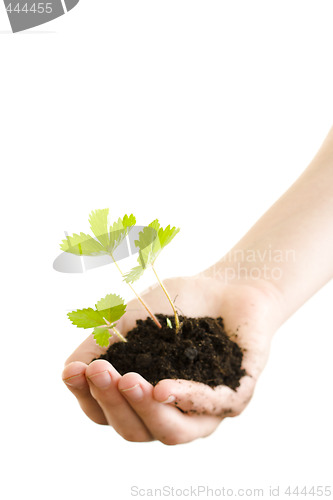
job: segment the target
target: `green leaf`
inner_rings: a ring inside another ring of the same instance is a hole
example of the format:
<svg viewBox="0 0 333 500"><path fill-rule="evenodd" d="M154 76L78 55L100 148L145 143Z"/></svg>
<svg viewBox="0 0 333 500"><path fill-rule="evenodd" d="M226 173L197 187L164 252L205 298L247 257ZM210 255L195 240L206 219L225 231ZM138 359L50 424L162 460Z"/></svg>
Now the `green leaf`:
<svg viewBox="0 0 333 500"><path fill-rule="evenodd" d="M130 230L136 223L136 218L132 213L129 217L126 213L123 218L119 218L117 222L116 220L110 227L109 234L109 251L112 253L120 244L126 236Z"/></svg>
<svg viewBox="0 0 333 500"><path fill-rule="evenodd" d="M99 209L91 212L89 219L90 227L92 231L95 236L99 241L106 251L108 249L109 243L108 224L108 220L109 208L106 209Z"/></svg>
<svg viewBox="0 0 333 500"><path fill-rule="evenodd" d="M172 325L171 320L168 318L166 318L166 322L168 327L171 329L173 328Z"/></svg>
<svg viewBox="0 0 333 500"><path fill-rule="evenodd" d="M107 347L109 343L109 339L111 335L111 334L108 327L102 328L96 327L93 332L93 336L97 344L102 347Z"/></svg>
<svg viewBox="0 0 333 500"><path fill-rule="evenodd" d="M134 215L132 214L128 216L126 213L125 216L123 218L123 226L126 228L131 229L136 223L136 219Z"/></svg>
<svg viewBox="0 0 333 500"><path fill-rule="evenodd" d="M139 253L138 262L144 269L155 262L160 253L172 240L180 230L179 228L171 228L169 224L164 230L160 225L158 219L156 219L139 233L139 240L135 240L135 244L139 249Z"/></svg>
<svg viewBox="0 0 333 500"><path fill-rule="evenodd" d="M161 228L158 219L156 219L141 231L140 231L138 240L135 240L136 247L139 248L139 255L137 260L140 265L133 268L123 276L126 283L133 283L141 277L147 267L153 264L160 253L172 240L181 229L175 227L171 228L169 224L165 229Z"/></svg>
<svg viewBox="0 0 333 500"><path fill-rule="evenodd" d="M119 295L113 294L108 294L103 298L99 300L96 304L96 308L99 314L104 318L111 323L113 323L120 319L123 315L125 313L126 307L123 300Z"/></svg>
<svg viewBox="0 0 333 500"><path fill-rule="evenodd" d="M63 240L60 246L61 250L65 252L71 253L77 255L98 255L105 254L106 252L102 245L97 241L91 237L91 236L81 232L80 234L75 234L75 233L71 236L67 236L67 238Z"/></svg>
<svg viewBox="0 0 333 500"><path fill-rule="evenodd" d="M172 240L180 230L180 228L173 227L171 228L169 224L165 229L161 228L160 228L158 232L158 236L161 248L162 249L166 247Z"/></svg>
<svg viewBox="0 0 333 500"><path fill-rule="evenodd" d="M98 209L90 213L89 218L90 227L97 240L88 234L83 233L77 234L75 233L63 240L60 246L63 251L77 255L103 255L112 253L116 249L126 236L136 222L136 218L133 214L129 215L125 214L123 218L119 218L113 225L109 226L108 220L109 208L105 209Z"/></svg>
<svg viewBox="0 0 333 500"><path fill-rule="evenodd" d="M103 318L99 312L91 308L84 309L73 311L67 314L72 323L78 327L83 328L90 328L95 327L101 325L105 325Z"/></svg>
<svg viewBox="0 0 333 500"><path fill-rule="evenodd" d="M161 249L158 237L158 231L160 226L158 220L152 221L152 223L142 229L139 234L139 239L134 241L137 248L139 248L139 253L138 262L144 269L152 263L155 259L159 253Z"/></svg>
<svg viewBox="0 0 333 500"><path fill-rule="evenodd" d="M130 272L124 274L124 281L131 284L138 280L141 277L145 270L142 266L137 266L133 268L129 271Z"/></svg>

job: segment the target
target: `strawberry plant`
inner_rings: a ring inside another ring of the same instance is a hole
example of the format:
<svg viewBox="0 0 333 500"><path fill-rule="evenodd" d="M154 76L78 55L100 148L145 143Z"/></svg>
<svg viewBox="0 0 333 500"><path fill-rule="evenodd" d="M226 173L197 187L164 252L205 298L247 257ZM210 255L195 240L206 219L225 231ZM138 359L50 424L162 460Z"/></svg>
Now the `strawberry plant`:
<svg viewBox="0 0 333 500"><path fill-rule="evenodd" d="M225 332L223 318L192 318L184 316L178 317L177 311L168 291L158 275L156 268L156 261L162 251L173 239L179 231L179 228L169 226L162 228L157 218L141 230L134 242L138 252L137 265L131 269L125 271L119 265L119 252L136 223L136 219L133 214L124 216L113 222L109 222L109 209L91 211L89 218L91 233L75 233L63 240L60 248L65 252L80 256L91 256L108 255L116 267L122 279L131 289L150 317L145 320L137 320L135 327L124 337L116 326L126 310L126 305L119 295L112 293L97 301L94 307L75 310L67 314L74 326L86 329L91 328L93 337L99 346L107 348L111 336L116 335L121 342L115 342L98 358L108 360L120 374L136 371L152 384L156 384L159 380L171 378L193 380L205 383L213 387L224 384L235 390L239 385L239 380L246 373L242 366L242 350ZM147 269L151 269L171 306L173 317L162 314L155 316L145 301L136 291L133 284L140 279Z"/></svg>
<svg viewBox="0 0 333 500"><path fill-rule="evenodd" d="M99 300L95 305L95 309L91 308L87 308L74 311L67 314L72 323L78 327L86 329L89 328L94 328L93 332L93 336L97 344L103 347L108 345L110 336L114 332L121 341L126 342L126 340L116 328L116 323L122 316L125 313L126 307L123 300L120 296L113 294L108 294L104 298Z"/></svg>
<svg viewBox="0 0 333 500"><path fill-rule="evenodd" d="M158 328L162 328L161 324L140 295L135 290L132 284L139 279L147 268L152 268L162 289L171 305L174 314L176 334L179 330L179 320L177 312L169 294L155 269L155 261L161 252L172 240L179 231L179 228L167 226L164 230L157 219L141 230L135 244L139 252L138 265L126 273L122 271L115 256L115 252L137 222L133 214L125 216L112 223L109 222L109 209L93 210L89 217L90 228L94 236L84 233L69 235L62 242L60 247L63 251L77 255L95 256L100 255L109 255L116 266L123 279L129 286ZM104 299L100 299L95 305L95 309L89 308L73 311L67 315L74 325L83 328L94 328L93 335L96 343L103 347L108 345L110 335L115 333L122 342L127 342L116 328L116 323L125 312L126 307L122 298L118 295L108 294ZM169 319L168 326L172 326Z"/></svg>
<svg viewBox="0 0 333 500"><path fill-rule="evenodd" d="M155 261L161 252L172 240L179 231L181 229L168 226L164 229L160 226L159 222L156 218L154 221L142 230L139 234L139 239L134 241L139 250L138 265L125 275L125 281L130 284L138 280L147 268L151 267L156 277L172 308L175 317L176 333L179 331L180 324L177 312L172 300L164 285L157 274L155 267Z"/></svg>

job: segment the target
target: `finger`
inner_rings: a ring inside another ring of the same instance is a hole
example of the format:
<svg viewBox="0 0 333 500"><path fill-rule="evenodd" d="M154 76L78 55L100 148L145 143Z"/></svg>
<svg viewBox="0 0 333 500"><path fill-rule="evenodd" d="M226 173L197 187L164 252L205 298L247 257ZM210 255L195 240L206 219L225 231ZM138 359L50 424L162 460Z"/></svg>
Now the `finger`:
<svg viewBox="0 0 333 500"><path fill-rule="evenodd" d="M142 421L118 390L118 382L121 376L110 363L105 360L96 360L88 366L85 373L87 378L91 394L102 410L108 423L125 439L129 441L148 441L152 440L152 436Z"/></svg>
<svg viewBox="0 0 333 500"><path fill-rule="evenodd" d="M68 388L74 395L77 399L84 413L94 422L103 425L107 425L107 421L101 408L91 394L90 389L85 375L87 364L77 361L69 364L65 367L62 374L62 378Z"/></svg>
<svg viewBox="0 0 333 500"><path fill-rule="evenodd" d="M127 400L133 409L141 419L154 437L165 444L172 445L188 442L200 437L204 437L212 433L216 428L222 419L216 416L206 415L195 416L182 414L172 403L171 398L164 402L159 402L154 399L153 395L154 387L137 373L130 372L121 377L118 384L118 388Z"/></svg>
<svg viewBox="0 0 333 500"><path fill-rule="evenodd" d="M226 386L218 386L214 388L198 382L183 380L172 380L166 379L159 382L154 388L153 397L158 401L164 401L171 397L175 398L175 405L183 411L190 414L203 415L215 415L220 417L235 416L241 413L252 397L255 381L250 377L246 376L241 379L241 384L235 391Z"/></svg>

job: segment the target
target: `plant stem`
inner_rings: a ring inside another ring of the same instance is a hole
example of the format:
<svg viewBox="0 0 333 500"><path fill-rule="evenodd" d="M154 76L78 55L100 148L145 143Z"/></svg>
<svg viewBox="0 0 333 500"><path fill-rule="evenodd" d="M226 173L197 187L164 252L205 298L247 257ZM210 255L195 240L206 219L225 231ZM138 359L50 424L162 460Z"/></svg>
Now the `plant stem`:
<svg viewBox="0 0 333 500"><path fill-rule="evenodd" d="M127 342L126 338L122 336L122 335L116 327L112 327L113 332L117 335L120 340L124 342Z"/></svg>
<svg viewBox="0 0 333 500"><path fill-rule="evenodd" d="M139 301L143 306L146 310L154 322L158 327L158 328L162 328L162 326L156 317L142 298L135 290L130 283L127 283ZM123 278L124 276L124 275L119 266L112 253L110 254L112 258L112 259Z"/></svg>
<svg viewBox="0 0 333 500"><path fill-rule="evenodd" d="M127 342L126 338L122 336L122 335L117 328L113 325L104 317L103 318L105 322L107 327L110 334L112 333L112 331L116 334L121 341L126 342ZM104 326L100 326L101 329Z"/></svg>
<svg viewBox="0 0 333 500"><path fill-rule="evenodd" d="M151 264L151 266L161 287L166 295L171 306L173 310L175 319L176 333L178 333L180 327L178 315L176 309L170 296L162 282L159 277L155 269L153 264Z"/></svg>

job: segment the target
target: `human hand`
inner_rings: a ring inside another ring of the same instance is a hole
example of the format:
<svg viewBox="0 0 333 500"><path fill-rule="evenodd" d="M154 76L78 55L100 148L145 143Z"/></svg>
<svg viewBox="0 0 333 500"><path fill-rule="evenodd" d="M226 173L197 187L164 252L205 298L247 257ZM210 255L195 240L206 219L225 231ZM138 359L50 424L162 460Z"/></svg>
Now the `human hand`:
<svg viewBox="0 0 333 500"><path fill-rule="evenodd" d="M274 287L258 280L253 282L226 284L220 279L205 276L201 274L193 277L169 279L165 283L170 294L183 315L195 317L206 316L215 317L222 316L227 333L243 348L243 367L246 373L236 391L224 386L212 388L204 384L183 380L162 380L154 387L137 373L132 372L121 376L107 360L96 360L90 363L93 358L97 358L107 350L98 346L91 335L82 343L66 361L62 377L67 386L77 399L82 409L90 419L99 424L110 425L128 441L148 441L156 439L168 445L180 444L210 435L224 418L239 415L250 401L258 378L264 367L268 357L271 339L279 324L280 306L279 298ZM146 313L136 299L128 304L126 313L116 326L124 335L134 327L137 319L146 317ZM155 287L143 294L144 299L155 313L170 314L170 306L159 286Z"/></svg>

